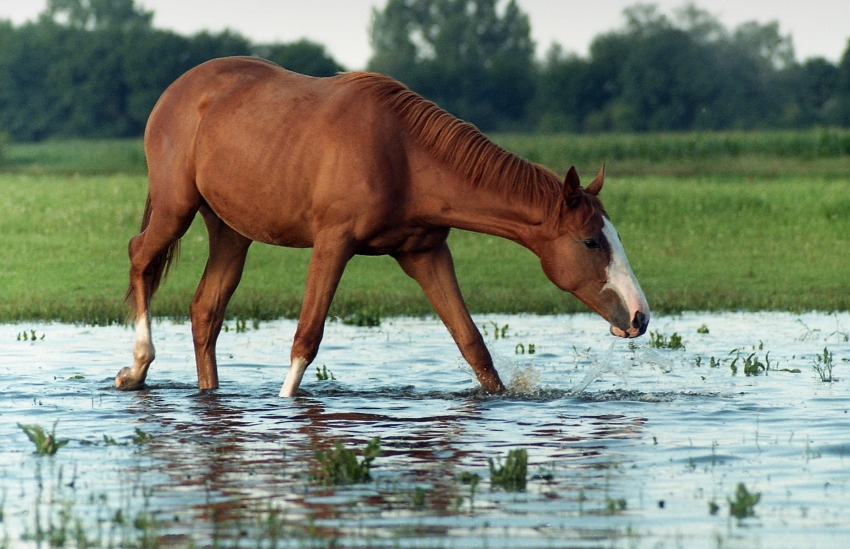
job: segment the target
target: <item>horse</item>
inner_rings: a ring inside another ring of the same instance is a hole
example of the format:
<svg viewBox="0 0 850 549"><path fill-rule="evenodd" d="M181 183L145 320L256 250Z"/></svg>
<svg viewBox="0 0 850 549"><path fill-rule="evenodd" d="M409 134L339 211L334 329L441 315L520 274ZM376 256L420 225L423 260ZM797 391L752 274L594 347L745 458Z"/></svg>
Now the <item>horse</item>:
<svg viewBox="0 0 850 549"><path fill-rule="evenodd" d="M188 71L166 89L151 112L143 140L149 173L149 188L139 234L129 241L129 286L126 297L136 321L132 368L122 368L114 382L119 389L142 388L155 353L151 338L150 301L178 254L180 240L199 211L209 233L209 257L189 310L200 390L219 388L215 348L227 305L239 283L250 244L254 241L289 247L312 247L302 305L280 397L295 396L305 371L317 355L328 310L346 264L355 255L390 255L418 284L471 367L484 393L500 393L506 390L461 295L447 238L452 227L510 239L538 255L544 273L559 289L571 293L609 322L612 335L632 339L645 333L650 319L649 306L628 262L619 237L600 200L605 168L584 188L573 166L562 181L555 173L500 148L469 123L461 121L391 78L366 72L352 72L324 78L305 77L258 58L234 57L211 60Z"/></svg>

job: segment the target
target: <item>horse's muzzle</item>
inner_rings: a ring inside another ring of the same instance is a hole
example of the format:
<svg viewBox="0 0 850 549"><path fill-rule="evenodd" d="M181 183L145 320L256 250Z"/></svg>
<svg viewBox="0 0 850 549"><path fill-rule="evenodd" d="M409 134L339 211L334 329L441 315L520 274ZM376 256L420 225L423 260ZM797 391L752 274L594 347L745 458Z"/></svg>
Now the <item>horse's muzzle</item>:
<svg viewBox="0 0 850 549"><path fill-rule="evenodd" d="M649 314L639 310L635 312L634 316L631 320L630 325L627 329L620 328L612 324L610 330L613 335L624 338L635 338L641 336L646 332L649 322Z"/></svg>

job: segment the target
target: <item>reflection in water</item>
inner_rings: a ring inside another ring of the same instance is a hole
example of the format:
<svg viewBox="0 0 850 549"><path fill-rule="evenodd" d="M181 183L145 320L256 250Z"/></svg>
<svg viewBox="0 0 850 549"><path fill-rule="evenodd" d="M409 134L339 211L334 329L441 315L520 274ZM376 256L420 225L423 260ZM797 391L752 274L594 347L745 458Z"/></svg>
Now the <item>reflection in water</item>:
<svg viewBox="0 0 850 549"><path fill-rule="evenodd" d="M500 505L476 494L456 480L462 471L476 472L487 481L486 459L501 456L510 448L524 446L542 468L541 498L566 502L570 514L604 483L613 483L627 458L608 448L608 441L641 439L645 419L617 414L588 416L559 413L545 423L534 417L513 419L514 413L539 403L562 411L567 403L562 395L525 399L518 396L484 397L476 392L418 394L395 390L363 392L332 387L305 397L259 405L252 396L215 392L183 393L188 402L181 407L168 389L135 393L126 410L136 423L160 433L145 449L145 457L165 480L151 488L159 502L194 509L190 520L171 525L170 530L195 535L213 528L216 523L236 520L244 515L246 502L259 503L261 509L286 509L288 518L322 525L323 535L333 538L350 535L349 520L388 520L403 510L425 505L435 517L457 517L459 513L484 513L498 509ZM359 450L374 436L380 436L383 452L372 473L378 481L363 488L349 489L350 496L340 496L336 488L313 485L310 480L316 450L329 450L334 440ZM459 527L438 521L427 526L431 534L445 536ZM557 481L550 477L555 468L575 471ZM422 502L413 502L418 488Z"/></svg>
<svg viewBox="0 0 850 549"><path fill-rule="evenodd" d="M801 545L838 546L850 531L850 484L846 475L846 390L842 383L822 384L806 373L813 355L827 345L839 360L850 357L850 344L831 337L850 317L805 317L805 340L794 317L721 315L655 319L659 330L683 334L686 352L599 343L599 327L591 317L497 317L498 325L511 324L510 337L490 342L511 392L498 398L479 393L440 323L400 318L374 330L331 323L320 361L331 367L338 381L305 380L301 397L278 399L280 367L268 358L289 342L274 334L287 329L286 320L240 334L224 333L220 342L220 391L197 391L187 324L160 328L159 354L145 391L126 393L114 391L110 377L126 358L133 331L44 325L50 346L16 347L0 368L4 398L0 416L1 548L6 534L15 546L47 546L35 533L54 531L69 516L102 533L100 545L144 545L140 539L155 539L163 545L294 547L572 547L676 545L712 547L733 538L748 546ZM317 450L329 450L334 440L358 451L378 436L384 452L373 464L370 484L326 487L311 480ZM520 494L491 488L488 461L520 447L528 450L528 489ZM37 458L17 423L49 426L58 419L57 434L72 441L52 458ZM728 351L761 343L748 352L767 353L785 369L758 376L733 375ZM763 495L756 516L741 529L729 521L725 505L739 481ZM536 344L536 355L516 355L517 342ZM458 481L462 472L480 475L476 486ZM709 514L709 502L719 506L718 516ZM69 355L61 351L75 345L83 349ZM704 323L710 325L710 336L697 331Z"/></svg>

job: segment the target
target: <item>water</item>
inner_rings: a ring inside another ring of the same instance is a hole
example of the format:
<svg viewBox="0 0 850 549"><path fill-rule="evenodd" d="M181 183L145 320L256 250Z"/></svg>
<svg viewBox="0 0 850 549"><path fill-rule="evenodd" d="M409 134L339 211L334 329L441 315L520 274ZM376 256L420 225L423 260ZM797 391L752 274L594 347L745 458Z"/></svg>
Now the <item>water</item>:
<svg viewBox="0 0 850 549"><path fill-rule="evenodd" d="M189 325L160 321L153 326L157 355L144 392L118 392L112 388L114 374L129 362L134 331L128 328L37 324L0 326L0 504L0 548L59 545L132 546L431 547L839 547L850 541L850 342L850 314L723 314L654 317L652 329L665 335L681 334L686 350L650 349L646 336L634 344L608 336L606 323L595 316L477 316L510 395L483 397L442 324L432 319L385 319L380 329L329 323L316 366L326 365L337 381L318 381L311 366L302 385L305 395L291 400L277 398L296 324L277 320L237 334L233 322L219 340L220 391L198 392ZM384 452L374 463L370 484L326 488L311 478L317 449L327 449L335 439L357 450L379 435ZM503 458L516 447L528 450L530 479L525 492L510 493L491 487L487 458ZM53 457L38 457L18 423L49 428L58 420L57 437L71 440ZM750 518L730 518L729 504L739 483L761 496ZM813 367L825 347L833 354L835 383L823 383ZM756 376L745 376L743 362L748 356L771 369ZM456 477L465 471L482 477L474 493Z"/></svg>

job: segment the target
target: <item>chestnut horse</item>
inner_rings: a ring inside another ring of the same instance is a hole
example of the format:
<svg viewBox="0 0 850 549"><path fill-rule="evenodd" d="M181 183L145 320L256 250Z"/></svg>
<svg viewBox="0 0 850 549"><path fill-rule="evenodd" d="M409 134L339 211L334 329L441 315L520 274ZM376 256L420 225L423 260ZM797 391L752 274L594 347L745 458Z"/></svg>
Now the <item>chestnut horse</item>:
<svg viewBox="0 0 850 549"><path fill-rule="evenodd" d="M463 301L446 240L451 227L505 237L533 251L540 259L544 273L558 288L570 292L611 323L611 333L629 339L645 333L649 320L648 304L628 264L621 242L599 199L605 169L584 189L573 167L562 182L552 171L525 161L495 145L471 125L457 119L388 77L358 72L317 79L289 72L268 61L245 57L216 59L188 71L165 91L149 116L144 143L149 171L149 191L140 233L129 241L130 283L127 298L137 317L133 368L123 368L116 378L117 388L141 388L155 353L151 340L150 299L177 253L178 243L199 210L209 231L209 259L189 309L200 389L218 388L215 348L227 305L240 280L249 246L254 241L290 247L312 247L305 292L281 396L293 397L322 340L325 318L346 263L356 254L389 254L420 286L487 392L505 391L488 351Z"/></svg>

